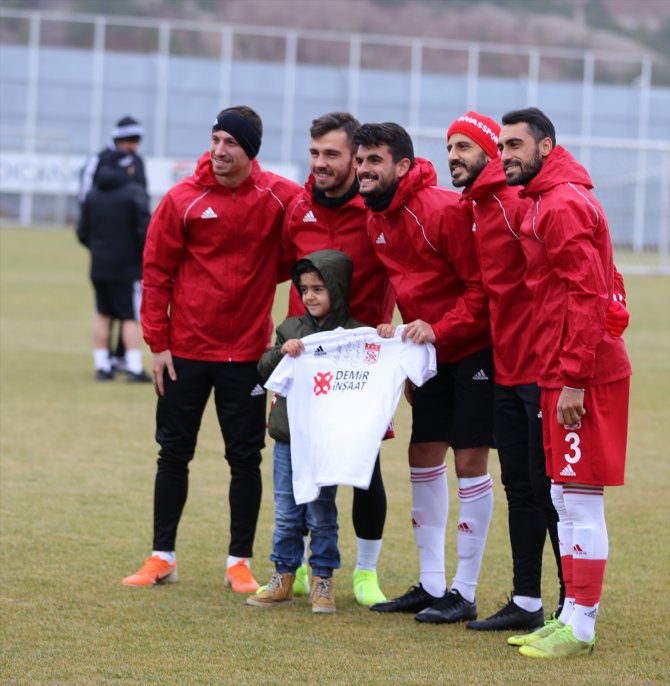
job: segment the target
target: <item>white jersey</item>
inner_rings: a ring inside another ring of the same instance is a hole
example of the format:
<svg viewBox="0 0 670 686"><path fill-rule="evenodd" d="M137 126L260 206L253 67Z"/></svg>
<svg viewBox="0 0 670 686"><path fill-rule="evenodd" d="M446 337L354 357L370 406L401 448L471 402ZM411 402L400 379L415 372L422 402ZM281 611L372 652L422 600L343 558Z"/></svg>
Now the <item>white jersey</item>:
<svg viewBox="0 0 670 686"><path fill-rule="evenodd" d="M284 356L266 383L266 388L286 398L291 440L294 497L298 504L309 502L318 497L321 486L343 484L365 489L369 486L380 445L396 409L406 377L419 387L436 374L436 359L434 345L415 345L411 341L401 342L399 326L393 339L381 338L372 327L315 333L303 338L305 349L298 357Z"/></svg>

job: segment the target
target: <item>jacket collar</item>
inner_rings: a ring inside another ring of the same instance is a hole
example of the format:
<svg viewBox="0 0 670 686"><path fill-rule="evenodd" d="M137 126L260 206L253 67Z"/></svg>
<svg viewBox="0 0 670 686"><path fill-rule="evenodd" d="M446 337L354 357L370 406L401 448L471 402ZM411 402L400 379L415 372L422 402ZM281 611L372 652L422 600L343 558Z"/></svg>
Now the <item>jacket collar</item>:
<svg viewBox="0 0 670 686"><path fill-rule="evenodd" d="M475 201L491 195L506 186L506 178L499 156L490 160L480 173L471 186L465 188L462 195L466 199Z"/></svg>
<svg viewBox="0 0 670 686"><path fill-rule="evenodd" d="M416 156L414 165L409 171L401 180L391 201L387 209L383 210L380 214L386 214L391 213L405 205L417 191L432 186L437 185L437 175L431 161Z"/></svg>
<svg viewBox="0 0 670 686"><path fill-rule="evenodd" d="M572 183L580 185L590 189L594 187L587 170L565 149L558 144L547 157L542 167L538 173L520 192L520 197L527 197L536 198L541 194L561 184Z"/></svg>

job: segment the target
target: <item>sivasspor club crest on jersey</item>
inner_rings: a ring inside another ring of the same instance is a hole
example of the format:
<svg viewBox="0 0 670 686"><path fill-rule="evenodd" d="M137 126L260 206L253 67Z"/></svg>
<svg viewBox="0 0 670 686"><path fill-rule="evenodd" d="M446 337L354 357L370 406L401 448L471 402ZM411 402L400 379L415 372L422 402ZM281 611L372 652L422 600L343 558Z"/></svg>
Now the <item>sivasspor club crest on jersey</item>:
<svg viewBox="0 0 670 686"><path fill-rule="evenodd" d="M373 343L365 342L365 350L364 361L369 364L373 364L378 362L380 353L381 345Z"/></svg>

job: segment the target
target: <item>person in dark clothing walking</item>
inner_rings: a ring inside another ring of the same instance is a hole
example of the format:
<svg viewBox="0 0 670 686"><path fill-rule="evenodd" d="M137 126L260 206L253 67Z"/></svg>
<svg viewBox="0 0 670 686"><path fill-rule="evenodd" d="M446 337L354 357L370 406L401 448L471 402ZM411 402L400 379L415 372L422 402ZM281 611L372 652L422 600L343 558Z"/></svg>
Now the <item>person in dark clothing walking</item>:
<svg viewBox="0 0 670 686"><path fill-rule="evenodd" d="M144 134L144 128L138 120L131 116L127 115L118 120L110 133L110 137L107 146L89 158L81 171L79 195L80 213L88 193L97 184L99 171L106 166L120 150L125 155L119 160L119 164L128 167L132 166L134 181L146 189L147 185L143 159L138 153L138 149ZM110 324L110 350L112 371L125 371L125 350L120 322L113 319Z"/></svg>
<svg viewBox="0 0 670 686"><path fill-rule="evenodd" d="M140 343L139 310L141 293L142 253L150 215L148 197L142 185L137 179L134 164L126 164L127 152L120 150L109 154L98 171L96 185L86 196L77 228L77 238L91 253L90 277L95 290L96 308L93 329L95 377L99 382L114 379L108 346L113 318L119 320L125 349L126 380L130 382L150 382L151 378L142 368Z"/></svg>
<svg viewBox="0 0 670 686"><path fill-rule="evenodd" d="M97 183L100 171L113 159L121 159L125 158L125 164L134 166L134 180L145 189L147 185L143 159L137 152L144 132L142 125L131 116L125 116L119 120L110 135L110 140L107 146L99 152L89 158L81 172L81 181L79 195L80 205L84 203L87 195ZM121 158L116 157L119 152L125 153Z"/></svg>

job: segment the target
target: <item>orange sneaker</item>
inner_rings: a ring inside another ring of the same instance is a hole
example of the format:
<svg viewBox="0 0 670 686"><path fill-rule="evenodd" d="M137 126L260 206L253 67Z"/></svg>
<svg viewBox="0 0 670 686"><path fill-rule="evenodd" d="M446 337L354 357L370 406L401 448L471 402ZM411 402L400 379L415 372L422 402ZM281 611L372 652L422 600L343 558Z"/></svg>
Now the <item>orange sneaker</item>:
<svg viewBox="0 0 670 686"><path fill-rule="evenodd" d="M145 560L144 565L134 574L123 579L121 584L131 586L152 586L157 584L172 583L178 581L178 577L176 565L168 562L157 556L151 556Z"/></svg>
<svg viewBox="0 0 670 686"><path fill-rule="evenodd" d="M253 577L250 569L247 565L244 559L227 568L225 582L225 587L231 587L234 592L243 593L254 593L260 586Z"/></svg>

